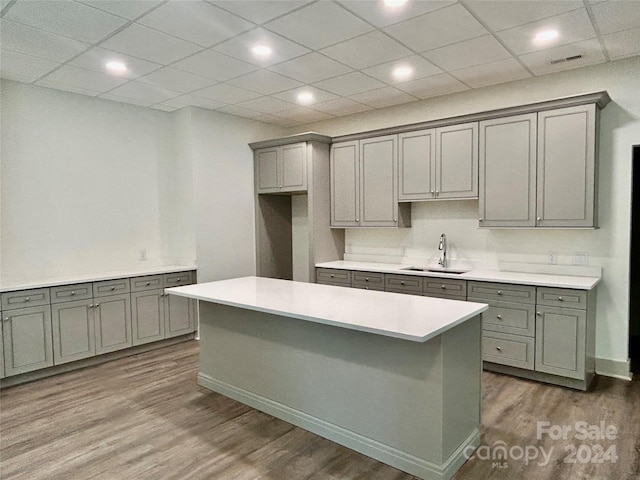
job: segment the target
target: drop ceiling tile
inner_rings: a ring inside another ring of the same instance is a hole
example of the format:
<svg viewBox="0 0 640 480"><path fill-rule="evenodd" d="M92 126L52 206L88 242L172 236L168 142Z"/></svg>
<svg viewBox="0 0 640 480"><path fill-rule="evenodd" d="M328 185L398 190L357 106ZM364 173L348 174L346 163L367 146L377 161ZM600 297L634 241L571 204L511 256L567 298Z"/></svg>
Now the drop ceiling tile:
<svg viewBox="0 0 640 480"><path fill-rule="evenodd" d="M95 47L75 58L69 63L70 65L98 72L105 72L104 64L110 61L119 61L125 63L128 67L127 71L119 76L126 78L133 79L161 68L161 65L136 58L110 50L103 49L99 47Z"/></svg>
<svg viewBox="0 0 640 480"><path fill-rule="evenodd" d="M403 46L380 31L374 31L358 37L357 37L321 50L322 53L355 69L361 69L412 55L412 51Z"/></svg>
<svg viewBox="0 0 640 480"><path fill-rule="evenodd" d="M281 99L294 104L298 103L297 96L301 93L311 93L314 98L313 102L308 105L309 106L322 102L338 98L334 94L309 86L305 86L272 95L273 97Z"/></svg>
<svg viewBox="0 0 640 480"><path fill-rule="evenodd" d="M258 67L217 52L210 50L205 50L194 55L179 61L171 65L175 68L206 77L216 80L222 81L252 72L258 69Z"/></svg>
<svg viewBox="0 0 640 480"><path fill-rule="evenodd" d="M211 110L214 110L226 106L225 103L215 101L199 97L195 95L190 94L188 95L184 95L170 99L161 104L168 107L172 107L175 109L190 106L194 106Z"/></svg>
<svg viewBox="0 0 640 480"><path fill-rule="evenodd" d="M572 69L593 64L601 63L606 60L603 53L599 42L595 38L590 40L576 43L571 45L565 45L519 56L520 60L537 76L564 70ZM550 64L551 60L561 59L574 56L582 53L583 58L554 64Z"/></svg>
<svg viewBox="0 0 640 480"><path fill-rule="evenodd" d="M384 87L385 84L371 77L359 72L352 72L347 74L320 81L314 83L314 86L341 96L347 96L366 91Z"/></svg>
<svg viewBox="0 0 640 480"><path fill-rule="evenodd" d="M280 0L240 1L233 0L234 1L212 1L211 3L246 19L259 24L263 23L285 14L306 4L311 3L308 1Z"/></svg>
<svg viewBox="0 0 640 480"><path fill-rule="evenodd" d="M378 27L383 27L406 20L455 3L455 0L435 1L420 1L408 2L398 7L386 7L382 1L378 0L349 0L338 2L352 12Z"/></svg>
<svg viewBox="0 0 640 480"><path fill-rule="evenodd" d="M398 88L412 95L421 99L457 92L470 89L467 86L447 73L437 75L415 80L397 85Z"/></svg>
<svg viewBox="0 0 640 480"><path fill-rule="evenodd" d="M90 0L78 0L79 2L93 7L119 16L131 20L136 18L160 4L165 0Z"/></svg>
<svg viewBox="0 0 640 480"><path fill-rule="evenodd" d="M568 44L597 37L586 9L582 8L570 12L499 32L497 34L501 41L512 51L517 55L533 52ZM539 31L551 29L557 30L560 36L551 43L535 43L534 38Z"/></svg>
<svg viewBox="0 0 640 480"><path fill-rule="evenodd" d="M196 90L213 85L216 81L204 77L180 70L169 67L164 67L138 79L138 81L155 85L171 90L187 93Z"/></svg>
<svg viewBox="0 0 640 480"><path fill-rule="evenodd" d="M265 24L266 28L312 49L316 50L373 30L371 26L335 3L326 1L320 1Z"/></svg>
<svg viewBox="0 0 640 480"><path fill-rule="evenodd" d="M461 69L461 68L488 63L511 57L510 53L490 34L443 47L427 52L421 54L434 64L446 71Z"/></svg>
<svg viewBox="0 0 640 480"><path fill-rule="evenodd" d="M293 126L294 122L283 118L272 115L266 114L261 114L254 117L253 116L253 120L259 121L265 123L283 126Z"/></svg>
<svg viewBox="0 0 640 480"><path fill-rule="evenodd" d="M640 55L640 28L636 28L634 29L626 30L611 34L605 35L603 37L605 45L609 54L612 59L616 59L636 55Z"/></svg>
<svg viewBox="0 0 640 480"><path fill-rule="evenodd" d="M266 70L258 70L249 74L227 81L231 85L268 95L300 86L301 82L288 78L277 73Z"/></svg>
<svg viewBox="0 0 640 480"><path fill-rule="evenodd" d="M148 107L152 106L156 102L149 100L145 100L117 95L110 92L100 95L99 98L109 100L115 101L121 103L125 103L144 107Z"/></svg>
<svg viewBox="0 0 640 480"><path fill-rule="evenodd" d="M237 106L243 108L263 113L272 114L286 110L289 110L295 106L288 102L272 97L265 96L236 104Z"/></svg>
<svg viewBox="0 0 640 480"><path fill-rule="evenodd" d="M303 107L297 107L287 111L277 113L278 116L294 123L292 124L300 124L313 122L322 120L333 117L330 114Z"/></svg>
<svg viewBox="0 0 640 480"><path fill-rule="evenodd" d="M158 103L166 103L167 100L181 95L180 92L170 90L157 86L136 81L131 81L109 92L114 95L139 100L143 102Z"/></svg>
<svg viewBox="0 0 640 480"><path fill-rule="evenodd" d="M349 97L352 100L375 108L379 108L415 101L418 99L393 87L389 86L383 88L353 95Z"/></svg>
<svg viewBox="0 0 640 480"><path fill-rule="evenodd" d="M128 81L127 79L122 78L106 74L83 69L67 65L62 66L42 79L42 81L58 85L67 85L101 93L108 91Z"/></svg>
<svg viewBox="0 0 640 480"><path fill-rule="evenodd" d="M72 85L64 84L57 84L52 82L48 82L44 80L40 80L34 83L39 86L72 93L92 97L98 96L101 92L91 89L84 88Z"/></svg>
<svg viewBox="0 0 640 480"><path fill-rule="evenodd" d="M259 117L264 115L263 113L248 109L240 107L236 105L229 105L224 107L217 109L218 112L226 113L232 115L253 119L254 118Z"/></svg>
<svg viewBox="0 0 640 480"><path fill-rule="evenodd" d="M427 51L460 41L487 34L487 30L460 4L455 4L436 11L384 28L384 31L416 51Z"/></svg>
<svg viewBox="0 0 640 480"><path fill-rule="evenodd" d="M175 107L163 104L154 104L156 105L151 105L150 108L166 112L171 112L175 111L179 109L179 107Z"/></svg>
<svg viewBox="0 0 640 480"><path fill-rule="evenodd" d="M352 69L325 56L314 52L277 65L270 68L271 70L302 82L307 83L311 83L350 72Z"/></svg>
<svg viewBox="0 0 640 480"><path fill-rule="evenodd" d="M414 55L400 60L383 64L363 70L364 73L388 84L399 84L404 82L437 74L442 73L442 70L421 56ZM397 67L409 67L413 70L413 74L409 77L405 79L395 79L392 73Z"/></svg>
<svg viewBox="0 0 640 480"><path fill-rule="evenodd" d="M202 49L198 46L147 27L136 24L132 24L117 34L103 42L100 46L104 48L127 54L164 65L169 64L194 53Z"/></svg>
<svg viewBox="0 0 640 480"><path fill-rule="evenodd" d="M89 48L89 45L78 41L43 31L3 19L0 19L0 38L3 49L34 56L48 60L61 63L66 61Z"/></svg>
<svg viewBox="0 0 640 480"><path fill-rule="evenodd" d="M305 54L309 53L310 50L286 39L279 35L273 33L261 28L256 28L217 45L213 49L241 60L257 65L265 67L280 63ZM258 56L252 53L251 49L257 45L264 45L269 46L272 50L272 54L268 56Z"/></svg>
<svg viewBox="0 0 640 480"><path fill-rule="evenodd" d="M195 95L215 101L227 104L233 104L248 100L250 100L261 96L261 94L223 83L222 83L199 90L193 94Z"/></svg>
<svg viewBox="0 0 640 480"><path fill-rule="evenodd" d="M608 34L630 29L637 28L640 23L640 4L637 0L627 1L617 0L619 1L610 1L593 5L591 9L599 29L602 34Z"/></svg>
<svg viewBox="0 0 640 480"><path fill-rule="evenodd" d="M59 66L61 64L36 57L2 49L0 52L0 77L12 79L23 78L22 82L33 82Z"/></svg>
<svg viewBox="0 0 640 480"><path fill-rule="evenodd" d="M319 111L338 116L364 112L372 109L372 107L362 104L346 98L337 98L324 102L318 103L313 105L313 109Z"/></svg>
<svg viewBox="0 0 640 480"><path fill-rule="evenodd" d="M471 1L466 4L468 8L476 13L486 25L494 31L498 31L532 22L584 7L583 1L559 0L547 0L543 1L537 0L503 1L485 0L483 1Z"/></svg>
<svg viewBox="0 0 640 480"><path fill-rule="evenodd" d="M95 43L127 23L125 19L97 9L78 3L66 0L48 1L39 1L20 1L12 6L4 18L39 29L84 42Z"/></svg>
<svg viewBox="0 0 640 480"><path fill-rule="evenodd" d="M503 60L465 68L451 72L452 75L466 84L473 88L478 88L491 85L509 82L531 77L531 75L515 58L509 58Z"/></svg>
<svg viewBox="0 0 640 480"><path fill-rule="evenodd" d="M172 0L139 19L138 23L145 25L170 34L190 42L206 47L213 45L252 28L254 24L203 1L197 0L184 1L180 0Z"/></svg>

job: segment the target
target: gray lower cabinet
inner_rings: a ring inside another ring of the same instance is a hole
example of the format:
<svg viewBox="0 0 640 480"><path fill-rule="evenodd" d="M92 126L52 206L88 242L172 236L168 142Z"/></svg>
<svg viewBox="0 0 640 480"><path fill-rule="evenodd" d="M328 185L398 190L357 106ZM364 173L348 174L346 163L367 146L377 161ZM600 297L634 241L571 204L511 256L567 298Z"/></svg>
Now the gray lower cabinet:
<svg viewBox="0 0 640 480"><path fill-rule="evenodd" d="M4 364L6 376L15 375L53 366L51 311L49 304L47 305L3 311L3 319Z"/></svg>
<svg viewBox="0 0 640 480"><path fill-rule="evenodd" d="M130 347L133 345L132 338L131 305L131 297L129 293L96 298L93 312L94 318L95 341L96 345L96 354L102 354Z"/></svg>
<svg viewBox="0 0 640 480"><path fill-rule="evenodd" d="M194 300L173 295L166 295L164 298L165 317L165 338L173 337L190 333L195 331L196 314L197 304Z"/></svg>
<svg viewBox="0 0 640 480"><path fill-rule="evenodd" d="M2 313L0 310L0 379L5 378L4 357L4 338L3 334L2 321L3 315L2 317Z"/></svg>
<svg viewBox="0 0 640 480"><path fill-rule="evenodd" d="M94 309L93 299L57 303L51 305L52 319L54 363L57 365L90 357L96 355L95 340Z"/></svg>
<svg viewBox="0 0 640 480"><path fill-rule="evenodd" d="M333 269L318 268L316 271L316 278L317 283L321 284L339 286L352 287L352 272L347 270Z"/></svg>
<svg viewBox="0 0 640 480"><path fill-rule="evenodd" d="M165 333L165 320L164 297L163 290L149 290L147 291L135 292L131 294L132 312L132 325L133 345L139 345L164 339Z"/></svg>
<svg viewBox="0 0 640 480"><path fill-rule="evenodd" d="M536 370L541 372L584 380L585 374L586 340L586 312L582 310L554 307L538 306L536 324Z"/></svg>
<svg viewBox="0 0 640 480"><path fill-rule="evenodd" d="M423 296L459 300L466 301L467 291L467 281L462 280L443 278L424 277L423 282Z"/></svg>

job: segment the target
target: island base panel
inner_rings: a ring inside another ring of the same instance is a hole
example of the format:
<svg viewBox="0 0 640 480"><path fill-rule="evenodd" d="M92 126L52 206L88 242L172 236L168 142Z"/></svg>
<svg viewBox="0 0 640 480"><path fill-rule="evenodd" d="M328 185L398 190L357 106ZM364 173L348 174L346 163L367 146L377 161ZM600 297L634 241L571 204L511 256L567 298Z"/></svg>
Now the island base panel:
<svg viewBox="0 0 640 480"><path fill-rule="evenodd" d="M424 479L450 479L479 443L481 382L480 316L475 317L426 342L415 342L207 302L200 302L200 368L198 384Z"/></svg>

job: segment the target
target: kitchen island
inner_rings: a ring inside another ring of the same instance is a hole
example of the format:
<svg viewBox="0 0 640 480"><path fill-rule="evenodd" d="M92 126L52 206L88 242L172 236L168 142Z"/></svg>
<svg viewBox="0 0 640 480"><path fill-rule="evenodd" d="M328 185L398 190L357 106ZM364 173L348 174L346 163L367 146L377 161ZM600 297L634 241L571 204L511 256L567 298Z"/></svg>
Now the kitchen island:
<svg viewBox="0 0 640 480"><path fill-rule="evenodd" d="M256 277L234 279L167 289L167 293L199 300L200 324L200 354L199 385L229 397L424 479L450 479L480 442L481 390L481 314L488 306L483 304L371 291Z"/></svg>

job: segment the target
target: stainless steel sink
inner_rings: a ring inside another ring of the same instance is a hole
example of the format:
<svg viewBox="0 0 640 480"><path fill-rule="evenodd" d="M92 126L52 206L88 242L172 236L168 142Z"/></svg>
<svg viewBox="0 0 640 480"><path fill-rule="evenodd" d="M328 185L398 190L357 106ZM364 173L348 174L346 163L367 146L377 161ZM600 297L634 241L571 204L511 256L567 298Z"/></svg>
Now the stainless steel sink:
<svg viewBox="0 0 640 480"><path fill-rule="evenodd" d="M438 268L426 267L408 266L410 267L405 267L400 270L412 271L429 272L433 273L456 274L460 274L468 272L469 270L449 268Z"/></svg>

